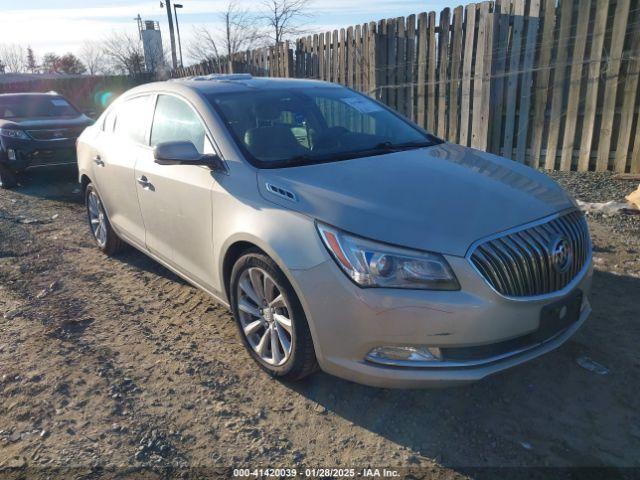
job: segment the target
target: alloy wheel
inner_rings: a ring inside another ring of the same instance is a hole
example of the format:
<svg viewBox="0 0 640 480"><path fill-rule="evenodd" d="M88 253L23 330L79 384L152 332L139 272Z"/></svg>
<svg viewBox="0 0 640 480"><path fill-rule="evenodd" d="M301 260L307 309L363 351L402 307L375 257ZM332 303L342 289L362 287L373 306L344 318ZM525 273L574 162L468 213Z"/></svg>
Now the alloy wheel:
<svg viewBox="0 0 640 480"><path fill-rule="evenodd" d="M257 267L252 267L242 272L237 287L238 312L243 333L251 347L263 362L272 366L280 366L287 362L291 355L294 335L291 317L292 310L282 288L277 283L265 270Z"/></svg>
<svg viewBox="0 0 640 480"><path fill-rule="evenodd" d="M90 226L95 239L100 247L105 247L107 240L107 229L106 216L100 199L94 190L89 192L87 201L88 217L89 215Z"/></svg>

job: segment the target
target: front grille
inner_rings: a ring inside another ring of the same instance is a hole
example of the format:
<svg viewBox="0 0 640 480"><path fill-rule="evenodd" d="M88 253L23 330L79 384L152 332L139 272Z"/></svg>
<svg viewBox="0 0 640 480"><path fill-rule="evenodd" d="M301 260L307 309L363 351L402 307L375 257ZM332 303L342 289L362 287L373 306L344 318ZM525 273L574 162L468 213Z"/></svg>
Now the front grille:
<svg viewBox="0 0 640 480"><path fill-rule="evenodd" d="M38 140L61 140L73 138L77 138L82 132L83 128L64 128L60 129L52 129L30 130L26 131L33 139Z"/></svg>
<svg viewBox="0 0 640 480"><path fill-rule="evenodd" d="M570 283L583 268L591 252L591 243L587 224L583 214L578 211L572 211L544 223L512 232L484 242L474 248L470 258L473 264L481 274L497 292L510 297L520 297L542 295L560 290Z"/></svg>

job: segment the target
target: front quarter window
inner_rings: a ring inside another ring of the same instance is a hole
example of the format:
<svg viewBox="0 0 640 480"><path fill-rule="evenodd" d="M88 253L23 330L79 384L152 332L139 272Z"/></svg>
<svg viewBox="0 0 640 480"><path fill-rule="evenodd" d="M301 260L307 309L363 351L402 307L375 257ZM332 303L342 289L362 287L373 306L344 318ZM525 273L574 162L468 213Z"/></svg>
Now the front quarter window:
<svg viewBox="0 0 640 480"><path fill-rule="evenodd" d="M159 143L178 141L188 141L192 142L200 153L204 153L212 147L207 146L205 129L197 113L184 101L172 95L159 95L157 102L152 126L151 139L151 146L155 146Z"/></svg>

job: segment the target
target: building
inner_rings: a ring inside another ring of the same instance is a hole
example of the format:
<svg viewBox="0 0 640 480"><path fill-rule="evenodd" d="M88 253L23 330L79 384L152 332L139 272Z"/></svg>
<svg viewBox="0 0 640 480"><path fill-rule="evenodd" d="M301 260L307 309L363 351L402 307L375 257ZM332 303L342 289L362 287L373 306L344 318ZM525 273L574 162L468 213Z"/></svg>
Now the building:
<svg viewBox="0 0 640 480"><path fill-rule="evenodd" d="M143 21L139 20L138 24L143 47L146 72L156 72L166 68L161 34L158 21Z"/></svg>

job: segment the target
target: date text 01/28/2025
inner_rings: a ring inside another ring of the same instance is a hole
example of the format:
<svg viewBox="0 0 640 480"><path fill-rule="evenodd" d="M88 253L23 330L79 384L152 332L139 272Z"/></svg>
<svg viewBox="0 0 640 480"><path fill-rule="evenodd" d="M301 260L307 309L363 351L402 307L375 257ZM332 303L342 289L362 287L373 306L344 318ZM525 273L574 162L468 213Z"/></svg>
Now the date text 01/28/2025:
<svg viewBox="0 0 640 480"><path fill-rule="evenodd" d="M233 477L250 477L254 478L275 477L281 478L286 477L324 478L328 477L339 478L390 478L399 477L400 473L396 469L378 468L366 468L362 469L348 468L306 468L302 469L288 468L244 468L240 469L233 469Z"/></svg>

